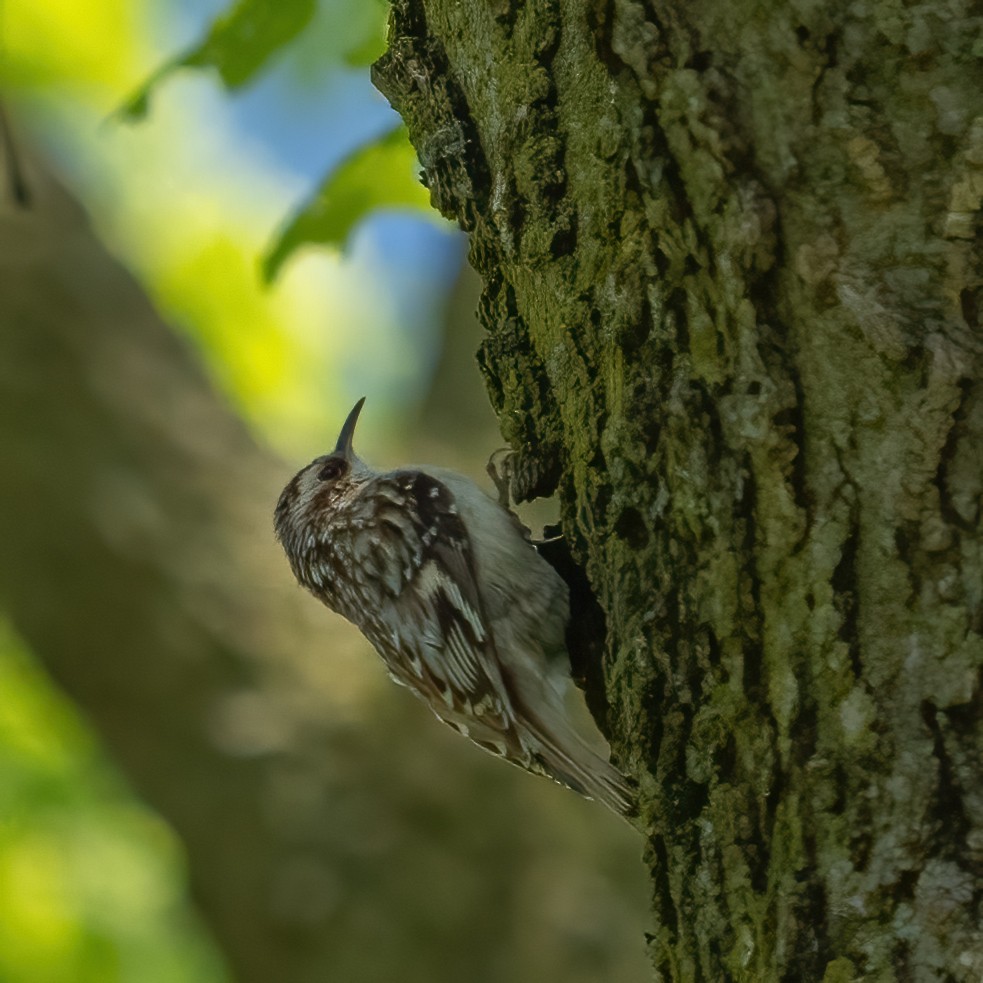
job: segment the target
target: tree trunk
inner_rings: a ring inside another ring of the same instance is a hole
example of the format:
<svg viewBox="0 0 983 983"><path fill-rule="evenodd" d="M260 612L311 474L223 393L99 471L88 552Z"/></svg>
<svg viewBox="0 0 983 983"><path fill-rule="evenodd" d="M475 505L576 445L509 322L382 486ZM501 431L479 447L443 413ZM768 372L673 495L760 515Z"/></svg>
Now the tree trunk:
<svg viewBox="0 0 983 983"><path fill-rule="evenodd" d="M593 676L616 754L641 783L653 890L651 955L659 980L967 980L983 979L983 543L979 524L983 466L980 208L983 197L982 21L964 6L799 3L792 5L544 2L395 0L388 52L376 67L376 81L408 123L436 206L471 233L471 260L484 281L479 317L487 331L479 356L504 433L518 452L519 495L559 493L566 536L607 616L603 669Z"/></svg>

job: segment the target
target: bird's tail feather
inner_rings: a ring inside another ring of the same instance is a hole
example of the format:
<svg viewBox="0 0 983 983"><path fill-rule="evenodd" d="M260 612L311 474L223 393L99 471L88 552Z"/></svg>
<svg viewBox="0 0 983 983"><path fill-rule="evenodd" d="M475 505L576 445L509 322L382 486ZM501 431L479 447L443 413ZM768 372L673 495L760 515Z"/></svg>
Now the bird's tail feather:
<svg viewBox="0 0 983 983"><path fill-rule="evenodd" d="M589 748L577 737L571 733L567 740L561 741L552 736L544 729L537 728L534 734L540 749L537 755L538 762L550 776L585 796L600 801L613 811L627 819L637 815L637 794L630 781L613 766Z"/></svg>

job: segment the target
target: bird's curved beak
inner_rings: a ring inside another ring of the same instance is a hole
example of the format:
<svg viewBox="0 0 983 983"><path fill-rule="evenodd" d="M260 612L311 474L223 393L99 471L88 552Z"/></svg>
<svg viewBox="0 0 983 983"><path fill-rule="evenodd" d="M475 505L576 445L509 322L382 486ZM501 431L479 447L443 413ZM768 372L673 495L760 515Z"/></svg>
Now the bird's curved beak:
<svg viewBox="0 0 983 983"><path fill-rule="evenodd" d="M350 460L354 455L352 444L355 427L361 410L365 401L365 397L361 397L357 402L349 414L341 430L334 453Z"/></svg>

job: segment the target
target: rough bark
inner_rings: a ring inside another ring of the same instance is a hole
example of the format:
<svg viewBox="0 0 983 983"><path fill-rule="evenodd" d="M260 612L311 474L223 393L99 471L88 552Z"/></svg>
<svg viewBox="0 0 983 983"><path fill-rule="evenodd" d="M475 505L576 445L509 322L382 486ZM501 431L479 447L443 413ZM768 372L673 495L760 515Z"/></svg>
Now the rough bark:
<svg viewBox="0 0 983 983"><path fill-rule="evenodd" d="M0 608L86 714L137 789L183 837L196 898L241 983L402 980L556 981L632 980L642 949L632 950L629 868L637 851L617 830L598 848L599 830L619 823L598 809L477 752L439 724L405 692L394 690L367 645L296 587L272 534L272 506L291 468L261 448L205 378L189 347L163 323L133 279L101 246L78 207L56 184L34 171L28 210L0 196Z"/></svg>
<svg viewBox="0 0 983 983"><path fill-rule="evenodd" d="M607 616L605 655L594 679L616 753L642 783L653 890L652 960L660 980L979 980L983 975L983 541L979 526L983 465L980 206L983 199L982 18L966 4L776 4L550 0L540 3L395 0L388 52L376 67L376 82L407 120L435 205L471 233L471 261L483 278L481 362L503 431L520 455L520 495L560 493L564 530Z"/></svg>

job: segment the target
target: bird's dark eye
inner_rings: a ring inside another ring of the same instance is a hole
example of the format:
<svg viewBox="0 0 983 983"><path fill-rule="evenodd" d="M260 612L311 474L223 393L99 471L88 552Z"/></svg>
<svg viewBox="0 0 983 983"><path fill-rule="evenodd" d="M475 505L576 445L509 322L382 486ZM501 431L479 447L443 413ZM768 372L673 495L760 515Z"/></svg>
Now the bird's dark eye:
<svg viewBox="0 0 983 983"><path fill-rule="evenodd" d="M343 461L336 459L331 459L324 464L317 475L318 479L322 481L330 481L335 480L341 476L347 470L347 465Z"/></svg>

